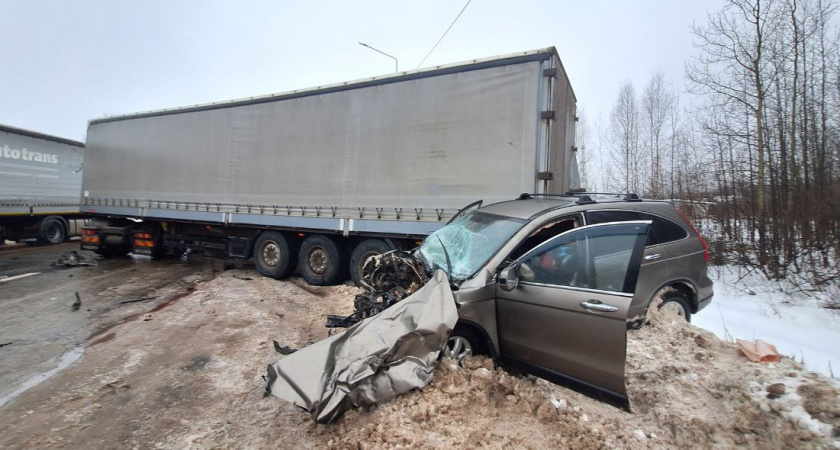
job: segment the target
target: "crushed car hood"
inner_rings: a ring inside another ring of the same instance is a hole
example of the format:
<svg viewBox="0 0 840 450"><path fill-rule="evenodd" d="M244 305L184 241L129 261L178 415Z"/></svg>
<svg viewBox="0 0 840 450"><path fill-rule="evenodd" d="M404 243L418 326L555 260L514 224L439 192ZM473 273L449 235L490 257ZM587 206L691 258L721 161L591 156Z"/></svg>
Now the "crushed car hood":
<svg viewBox="0 0 840 450"><path fill-rule="evenodd" d="M316 422L327 423L335 420L352 407L363 407L382 402L413 389L425 386L431 381L440 351L448 338L459 317L446 273L438 269L429 282L412 295L378 314L360 322L340 334L332 336L287 356L268 366L269 383L266 391L307 410Z"/></svg>

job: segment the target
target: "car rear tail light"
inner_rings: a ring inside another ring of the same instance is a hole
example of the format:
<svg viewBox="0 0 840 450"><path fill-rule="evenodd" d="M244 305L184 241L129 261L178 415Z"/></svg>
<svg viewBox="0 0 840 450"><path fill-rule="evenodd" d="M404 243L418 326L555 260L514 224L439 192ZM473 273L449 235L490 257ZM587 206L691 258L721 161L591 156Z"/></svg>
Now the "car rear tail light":
<svg viewBox="0 0 840 450"><path fill-rule="evenodd" d="M704 252L704 257L707 264L709 260L709 253L707 244L705 240L699 233L684 213L683 213L678 209L675 208L677 212L682 218L692 231L695 234L702 244Z"/></svg>

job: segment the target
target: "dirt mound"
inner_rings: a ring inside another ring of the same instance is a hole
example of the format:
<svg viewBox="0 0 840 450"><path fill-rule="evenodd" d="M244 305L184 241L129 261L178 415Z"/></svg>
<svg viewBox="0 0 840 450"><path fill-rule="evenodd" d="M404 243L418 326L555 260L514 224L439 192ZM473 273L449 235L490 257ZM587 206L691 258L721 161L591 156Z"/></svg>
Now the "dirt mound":
<svg viewBox="0 0 840 450"><path fill-rule="evenodd" d="M670 316L654 314L649 325L628 333L627 382L632 412L627 413L534 377L511 374L483 357L467 359L463 368L444 360L429 387L367 411L351 411L337 424L329 426L331 448L369 448L401 446L447 447L451 446L616 448L701 446L708 447L831 447L840 445L837 434L840 429L840 393L831 382L813 373L803 372L799 365L787 358L776 364L758 364L747 361L733 345L719 340L714 335Z"/></svg>
<svg viewBox="0 0 840 450"><path fill-rule="evenodd" d="M463 369L448 360L442 363L431 385L422 391L407 395L368 411L352 411L330 430L337 438L329 442L333 448L383 448L401 445L444 448L453 446L601 448L605 445L622 447L637 446L647 438L647 434L622 425L620 418L624 414L617 410L609 414L594 412L587 407L591 400L560 389L541 379L513 375L495 366L492 360L478 357L467 359Z"/></svg>
<svg viewBox="0 0 840 450"><path fill-rule="evenodd" d="M280 282L235 269L220 274L216 279L195 285L195 291L150 314L152 320L122 321L108 331L114 335L90 344L79 362L3 407L0 417L0 448L26 448L64 445L73 448L134 447L139 448L281 448L495 447L618 448L750 447L755 448L828 448L840 446L840 390L834 381L806 371L787 357L777 364L750 363L734 346L684 322L655 314L648 326L628 333L627 382L632 411L628 413L535 377L511 373L482 357L468 358L462 368L445 359L429 386L366 410L352 410L335 424L318 425L295 406L274 397L264 397L266 365L278 359L272 340L296 349L325 338L325 314L349 314L358 289L349 286L311 287L297 279ZM131 314L145 303L129 303Z"/></svg>
<svg viewBox="0 0 840 450"><path fill-rule="evenodd" d="M797 389L811 385L828 386L830 382L817 374L805 371L791 359L785 358L774 364L762 364L749 362L733 344L722 341L709 332L692 326L677 318L662 314L654 314L646 327L629 333L626 374L628 390L634 413L646 422L657 426L672 444L696 442L712 446L744 445L757 447L828 446L840 443L834 440L834 429L840 422L820 419L803 409L802 397L796 393ZM840 397L834 392L820 391L826 395L820 397L826 404L840 406Z"/></svg>

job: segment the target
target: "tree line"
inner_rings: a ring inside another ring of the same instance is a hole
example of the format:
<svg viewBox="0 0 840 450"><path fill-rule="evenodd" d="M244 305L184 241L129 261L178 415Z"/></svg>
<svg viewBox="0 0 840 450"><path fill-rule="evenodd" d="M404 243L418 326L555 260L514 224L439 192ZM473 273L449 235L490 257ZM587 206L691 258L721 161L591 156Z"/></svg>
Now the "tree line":
<svg viewBox="0 0 840 450"><path fill-rule="evenodd" d="M836 24L836 3L832 0L728 0L721 10L709 14L704 24L692 26L696 54L686 63L685 76L691 107L680 106L681 96L661 72L653 73L639 93L631 80L622 85L609 116L596 121L594 131L589 117L582 113L578 139L581 179L585 186L615 192L634 192L646 197L675 200L709 235L716 263L738 263L759 269L771 278L803 281L816 286L840 279L837 258L840 253L840 87L840 30Z"/></svg>

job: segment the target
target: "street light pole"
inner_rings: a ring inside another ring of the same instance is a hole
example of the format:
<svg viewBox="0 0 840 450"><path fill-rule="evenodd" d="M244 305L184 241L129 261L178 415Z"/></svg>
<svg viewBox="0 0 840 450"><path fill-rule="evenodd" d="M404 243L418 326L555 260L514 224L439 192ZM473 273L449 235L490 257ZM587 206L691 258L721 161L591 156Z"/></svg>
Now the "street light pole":
<svg viewBox="0 0 840 450"><path fill-rule="evenodd" d="M394 60L396 65L396 72L400 72L399 71L398 61L397 58L380 50L379 50L364 43L360 42L359 43L359 44L370 49L375 51L390 58Z"/></svg>

